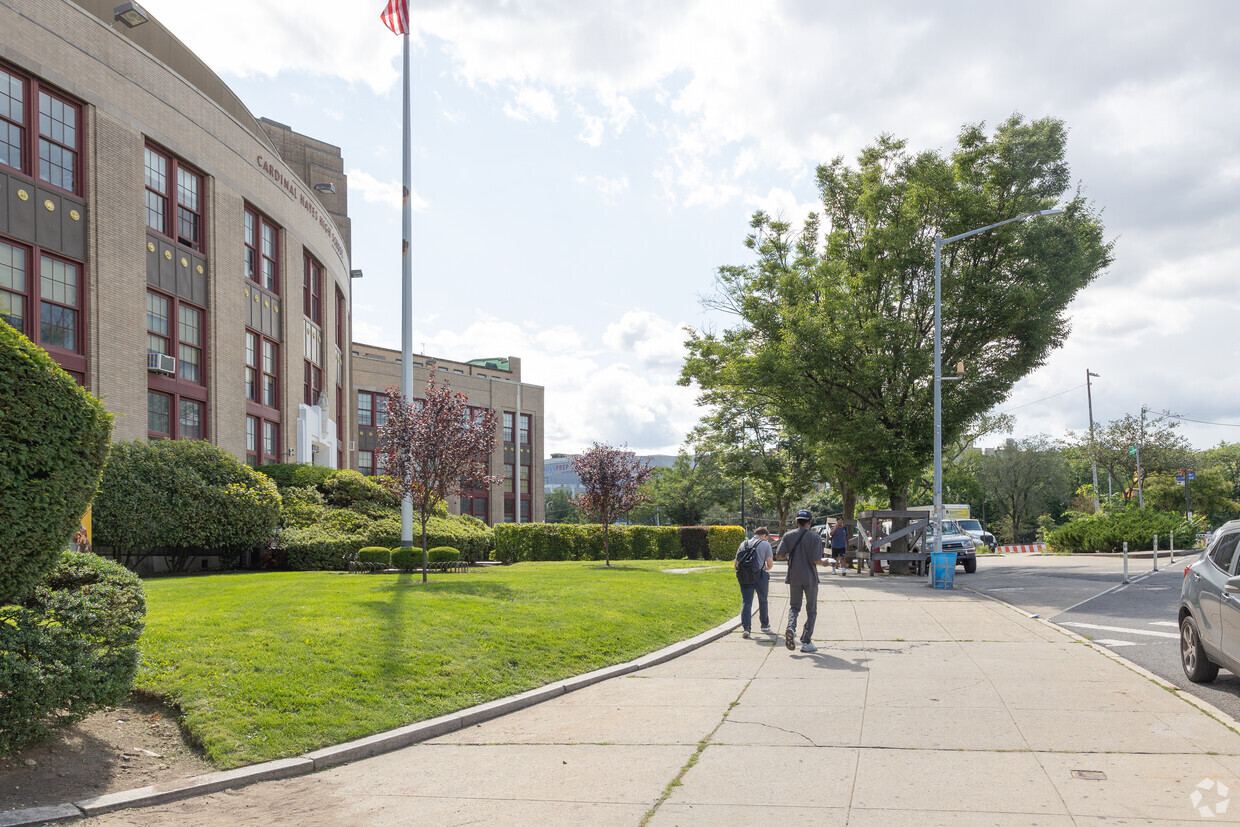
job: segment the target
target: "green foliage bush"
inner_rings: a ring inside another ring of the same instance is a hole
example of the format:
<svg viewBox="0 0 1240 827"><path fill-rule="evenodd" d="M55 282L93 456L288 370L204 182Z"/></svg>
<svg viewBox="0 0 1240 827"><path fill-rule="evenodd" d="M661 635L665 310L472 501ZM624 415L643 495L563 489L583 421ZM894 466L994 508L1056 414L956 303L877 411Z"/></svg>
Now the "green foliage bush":
<svg viewBox="0 0 1240 827"><path fill-rule="evenodd" d="M337 472L333 469L323 466L318 466L306 463L272 463L258 466L256 470L272 479L282 492L284 488L293 487L301 488L309 486L321 489L325 482Z"/></svg>
<svg viewBox="0 0 1240 827"><path fill-rule="evenodd" d="M76 722L100 707L119 703L128 695L139 661L138 643L146 608L140 579L120 565L93 554L65 552L58 562L18 604L0 607L0 696L0 755L11 752L57 728Z"/></svg>
<svg viewBox="0 0 1240 827"><path fill-rule="evenodd" d="M486 557L494 542L494 531L480 520L472 517L444 515L432 517L427 522L427 548L439 546L449 546L460 550L464 559L472 563ZM399 516L393 516L372 522L366 530L367 545L382 545L388 547L398 547L401 542ZM420 550L421 536L420 520L416 516L413 525L413 540Z"/></svg>
<svg viewBox="0 0 1240 827"><path fill-rule="evenodd" d="M701 526L683 526L678 528L683 555L689 559L710 559L710 547L707 527Z"/></svg>
<svg viewBox="0 0 1240 827"><path fill-rule="evenodd" d="M282 550L282 555L289 569L304 571L329 570L346 571L359 550L372 544L362 535L342 534L314 526L282 529L277 536L277 542Z"/></svg>
<svg viewBox="0 0 1240 827"><path fill-rule="evenodd" d="M388 548L371 546L361 548L357 554L357 560L360 568L371 571L381 571L386 569L391 565L392 553Z"/></svg>
<svg viewBox="0 0 1240 827"><path fill-rule="evenodd" d="M64 372L46 352L0 319L0 493L0 605L25 594L56 561L61 552L71 540L97 488L109 446L111 419L98 401Z"/></svg>
<svg viewBox="0 0 1240 827"><path fill-rule="evenodd" d="M411 571L416 567L420 567L422 556L422 550L410 547L404 547L391 550L391 566L402 571Z"/></svg>
<svg viewBox="0 0 1240 827"><path fill-rule="evenodd" d="M353 470L345 469L336 472L322 483L321 487L329 504L340 507L349 507L364 503L376 503L384 506L393 507L399 505L397 498L384 486L372 478Z"/></svg>
<svg viewBox="0 0 1240 827"><path fill-rule="evenodd" d="M603 526L596 524L569 524L525 523L499 525L494 528L495 549L492 559L507 564L531 561L593 560L603 559ZM611 526L608 532L611 559L677 559L683 556L676 527Z"/></svg>
<svg viewBox="0 0 1240 827"><path fill-rule="evenodd" d="M432 563L455 562L461 560L461 555L458 550L450 547L437 547L428 549L427 556L428 563Z"/></svg>
<svg viewBox="0 0 1240 827"><path fill-rule="evenodd" d="M102 478L93 513L96 546L110 547L125 557L140 556L156 551L180 553L183 560L202 549L236 554L266 544L277 527L281 505L280 495L272 480L237 461L231 454L205 441L161 440L150 442L124 442L114 445Z"/></svg>
<svg viewBox="0 0 1240 827"><path fill-rule="evenodd" d="M710 559L717 560L725 560L734 559L738 548L747 538L745 528L738 526L710 526L707 530Z"/></svg>
<svg viewBox="0 0 1240 827"><path fill-rule="evenodd" d="M1147 508L1132 507L1125 510L1104 514L1084 515L1047 534L1047 541L1052 551L1063 552L1121 552L1125 541L1131 550L1152 548L1154 535L1158 536L1160 550L1169 548L1173 531L1176 549L1192 548L1195 543L1195 534L1204 526L1187 524L1180 514Z"/></svg>

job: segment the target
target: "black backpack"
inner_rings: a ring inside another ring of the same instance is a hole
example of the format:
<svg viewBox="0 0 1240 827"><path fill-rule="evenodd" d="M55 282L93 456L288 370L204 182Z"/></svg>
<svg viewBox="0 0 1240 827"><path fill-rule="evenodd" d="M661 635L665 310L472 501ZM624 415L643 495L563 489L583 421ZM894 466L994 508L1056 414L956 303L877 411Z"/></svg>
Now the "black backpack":
<svg viewBox="0 0 1240 827"><path fill-rule="evenodd" d="M738 551L736 570L737 581L742 585L752 585L757 581L761 572L763 561L756 553L756 548L762 541L756 537L742 543Z"/></svg>

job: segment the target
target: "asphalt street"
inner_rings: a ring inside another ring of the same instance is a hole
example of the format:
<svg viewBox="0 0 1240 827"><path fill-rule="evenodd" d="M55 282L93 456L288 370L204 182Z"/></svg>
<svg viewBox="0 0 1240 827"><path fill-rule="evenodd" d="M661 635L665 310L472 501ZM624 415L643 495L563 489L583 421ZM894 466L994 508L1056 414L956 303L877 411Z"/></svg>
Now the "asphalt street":
<svg viewBox="0 0 1240 827"><path fill-rule="evenodd" d="M1020 556L1012 555L1001 558L980 558L976 575L956 574L957 585L990 595L1087 637L1240 720L1240 678L1224 669L1213 684L1193 684L1186 679L1181 668L1176 620L1184 567L1196 557L1178 558L1173 566L1162 556L1158 573L1153 571L1151 558L1129 558L1129 585L1123 585L1123 558L1101 557Z"/></svg>

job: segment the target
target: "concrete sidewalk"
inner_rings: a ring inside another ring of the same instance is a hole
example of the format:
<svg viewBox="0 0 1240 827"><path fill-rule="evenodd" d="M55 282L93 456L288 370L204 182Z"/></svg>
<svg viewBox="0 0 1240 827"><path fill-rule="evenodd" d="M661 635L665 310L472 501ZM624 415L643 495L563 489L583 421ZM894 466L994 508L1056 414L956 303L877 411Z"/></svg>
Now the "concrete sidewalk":
<svg viewBox="0 0 1240 827"><path fill-rule="evenodd" d="M962 591L931 591L917 578L826 576L821 587L815 654L787 651L781 635L742 639L739 631L671 662L604 682L479 725L390 753L303 777L264 783L153 808L104 815L91 824L586 824L649 825L810 824L991 824L1198 823L1240 819L1240 801L1228 810L1230 794L1240 799L1240 735L1225 722L1088 643L1002 604ZM782 632L787 591L778 575L771 587L773 626Z"/></svg>

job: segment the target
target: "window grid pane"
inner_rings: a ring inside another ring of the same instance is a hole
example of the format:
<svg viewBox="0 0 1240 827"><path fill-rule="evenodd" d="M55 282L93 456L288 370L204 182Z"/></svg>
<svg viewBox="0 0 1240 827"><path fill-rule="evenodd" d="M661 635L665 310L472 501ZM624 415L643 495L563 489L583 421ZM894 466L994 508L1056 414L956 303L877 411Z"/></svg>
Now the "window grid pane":
<svg viewBox="0 0 1240 827"><path fill-rule="evenodd" d="M180 414L179 418L180 424L180 431L179 436L184 439L202 439L202 407L201 403L188 400L181 400L179 406Z"/></svg>
<svg viewBox="0 0 1240 827"><path fill-rule="evenodd" d="M253 417L247 416L246 421L246 450L248 454L257 454L258 432L258 421Z"/></svg>
<svg viewBox="0 0 1240 827"><path fill-rule="evenodd" d="M169 333L169 304L166 298L147 292L147 326L149 331L165 336Z"/></svg>
<svg viewBox="0 0 1240 827"><path fill-rule="evenodd" d="M0 69L0 163L20 170L22 163L22 154L24 143L24 125L25 121L24 100L24 80Z"/></svg>
<svg viewBox="0 0 1240 827"><path fill-rule="evenodd" d="M180 344L178 355L178 371L181 379L195 383L200 382L200 349L186 344Z"/></svg>
<svg viewBox="0 0 1240 827"><path fill-rule="evenodd" d="M268 457L278 457L278 428L276 423L264 421L263 426L264 454Z"/></svg>
<svg viewBox="0 0 1240 827"><path fill-rule="evenodd" d="M41 179L64 189L73 191L77 141L76 126L76 108L44 92L39 92L39 128L40 132L39 147L39 175Z"/></svg>
<svg viewBox="0 0 1240 827"><path fill-rule="evenodd" d="M276 233L274 228L264 222L261 227L262 243L262 265L263 277L262 282L263 286L270 290L276 290Z"/></svg>
<svg viewBox="0 0 1240 827"><path fill-rule="evenodd" d="M77 307L77 267L57 260L44 257L41 261L41 298L71 307Z"/></svg>
<svg viewBox="0 0 1240 827"><path fill-rule="evenodd" d="M22 248L0 242L0 316L20 332L26 333L24 322L26 316L25 309L26 273L26 252Z"/></svg>
<svg viewBox="0 0 1240 827"><path fill-rule="evenodd" d="M364 392L358 392L358 398L357 425L364 427L369 427L372 423L372 411L373 399L372 394Z"/></svg>
<svg viewBox="0 0 1240 827"><path fill-rule="evenodd" d="M170 399L167 395L148 391L148 432L166 435L170 434L169 424L169 407Z"/></svg>
<svg viewBox="0 0 1240 827"><path fill-rule="evenodd" d="M180 305L179 310L179 321L180 325L179 336L182 342L196 346L200 345L201 312L191 307Z"/></svg>

